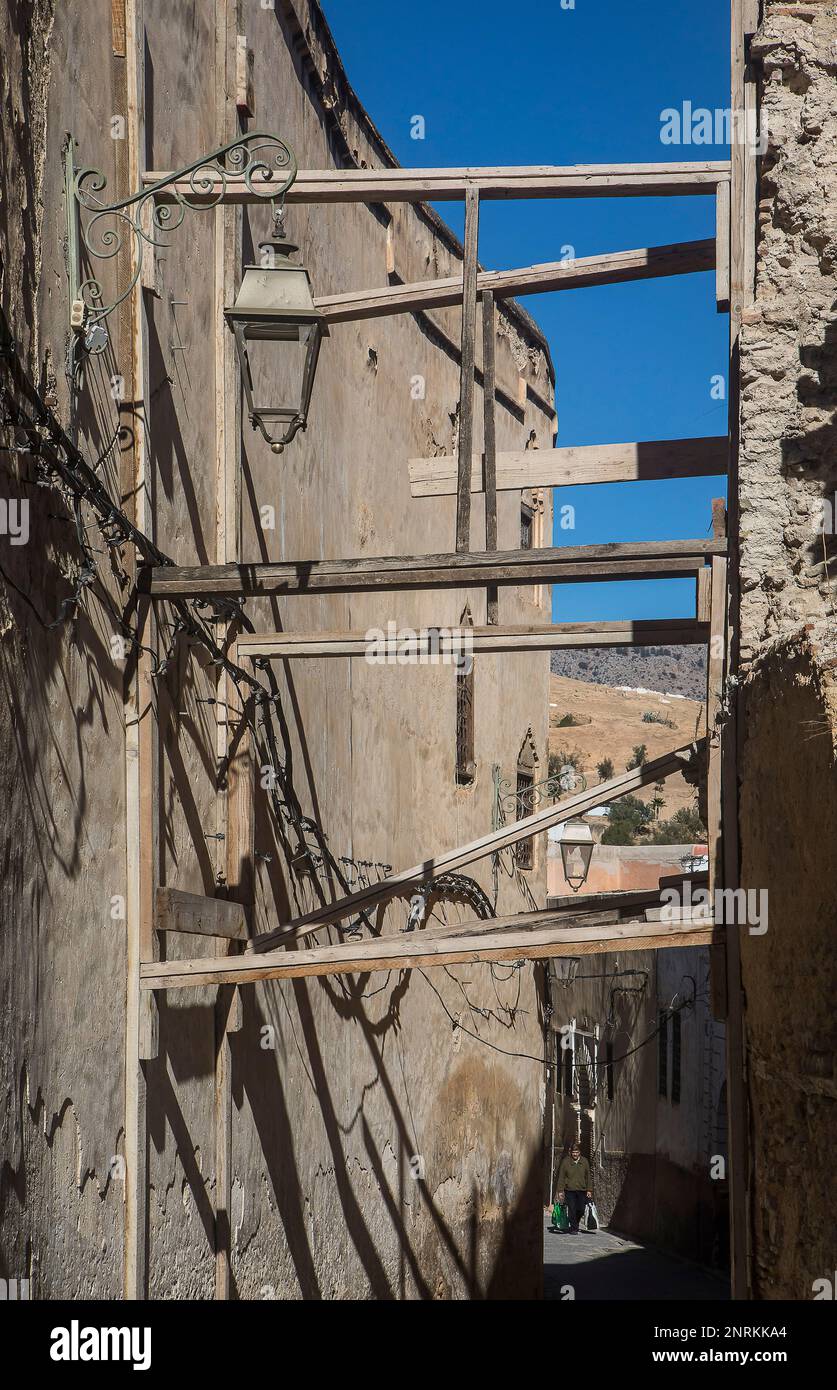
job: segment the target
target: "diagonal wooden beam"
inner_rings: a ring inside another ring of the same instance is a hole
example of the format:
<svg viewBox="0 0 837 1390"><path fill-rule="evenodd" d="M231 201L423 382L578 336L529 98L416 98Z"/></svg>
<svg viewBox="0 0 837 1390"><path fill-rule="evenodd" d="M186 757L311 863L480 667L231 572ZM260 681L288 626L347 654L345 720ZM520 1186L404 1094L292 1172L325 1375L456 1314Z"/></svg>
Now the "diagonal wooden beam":
<svg viewBox="0 0 837 1390"><path fill-rule="evenodd" d="M547 911L542 915L545 924L520 930L511 919L492 933L456 928L458 935L432 940L426 932L407 933L355 942L290 951L275 951L259 956L230 957L221 964L208 959L194 959L146 965L142 982L145 989L168 989L233 983L239 985L270 979L295 978L445 966L451 964L559 957L578 957L612 951L656 950L676 947L713 945L724 934L709 921L656 922L630 921L607 925L566 927Z"/></svg>
<svg viewBox="0 0 837 1390"><path fill-rule="evenodd" d="M517 490L529 487L575 486L625 481L644 481L704 476L725 475L728 467L729 445L727 436L689 439L562 447L557 449L502 452L496 456L496 489ZM408 465L412 497L451 495L456 491L457 459L449 456L410 459ZM473 454L470 491L480 494L484 487L482 456Z"/></svg>
<svg viewBox="0 0 837 1390"><path fill-rule="evenodd" d="M500 271L480 272L477 277L477 293L491 291L496 299L688 274L714 270L716 262L714 238L697 241L630 250ZM463 303L463 277L459 276L318 297L314 302L329 324L449 307Z"/></svg>
<svg viewBox="0 0 837 1390"><path fill-rule="evenodd" d="M140 589L157 599L189 598L204 595L220 597L254 597L280 595L479 586L485 584L526 584L608 580L612 578L662 578L697 572L711 555L727 553L725 540L694 540L611 543L595 546L567 546L486 553L428 555L181 567L177 566L145 567L140 577Z"/></svg>
<svg viewBox="0 0 837 1390"><path fill-rule="evenodd" d="M253 949L258 950L305 935L318 927L342 920L401 894L409 887L421 884L444 873L454 871L549 828L573 815L580 815L649 784L680 772L693 755L697 744L682 747L576 795L565 799L467 844L428 858L418 864L303 916L282 927L256 938L252 943Z"/></svg>
<svg viewBox="0 0 837 1390"><path fill-rule="evenodd" d="M729 161L690 162L601 165L527 166L300 170L285 199L290 203L410 202L463 200L468 184L476 187L483 199L556 198L711 195L719 183L730 180ZM174 180L155 195L160 202L171 202L183 196L192 204L262 204L270 194L270 184L256 172L251 176L252 190L242 175L227 170L224 177L210 167L202 168L196 186L187 178L173 180L174 170L147 171L142 177L143 186Z"/></svg>

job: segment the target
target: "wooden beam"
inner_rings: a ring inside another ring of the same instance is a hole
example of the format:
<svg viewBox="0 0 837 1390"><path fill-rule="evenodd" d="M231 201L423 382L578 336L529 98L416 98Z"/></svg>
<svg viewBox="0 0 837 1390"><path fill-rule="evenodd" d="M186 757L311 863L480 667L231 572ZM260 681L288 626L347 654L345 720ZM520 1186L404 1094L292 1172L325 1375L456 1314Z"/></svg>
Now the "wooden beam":
<svg viewBox="0 0 837 1390"><path fill-rule="evenodd" d="M696 609L697 621L708 623L711 617L711 571L708 567L704 567L697 576L697 590Z"/></svg>
<svg viewBox="0 0 837 1390"><path fill-rule="evenodd" d="M479 191L470 185L466 190L465 209L465 241L462 286L462 317L459 402L458 469L455 549L460 553L467 553L470 549L470 515L471 509L470 472L473 445L474 385L479 225Z"/></svg>
<svg viewBox="0 0 837 1390"><path fill-rule="evenodd" d="M158 684L153 673L157 636L153 610L143 603L138 610L137 630L143 642L130 669L124 703L126 878L126 989L124 1119L124 1231L123 1298L142 1301L148 1296L148 1146L147 1075L143 1062L158 1056L158 1017L155 997L141 987L140 969L156 952L153 894L159 871L159 735ZM122 455L125 465L120 478L121 493L133 500L132 522L149 536L154 534L153 468L148 440L152 404L149 389L148 348L141 283L142 251L138 237L129 239L131 293L122 312L117 311L112 322L120 328L114 344L122 361L130 361L131 442ZM119 163L117 183L125 195L138 186L146 146L144 13L142 0L125 0L125 82L126 138L121 153L117 145L114 156Z"/></svg>
<svg viewBox="0 0 837 1390"><path fill-rule="evenodd" d="M413 658L423 658L432 664L466 656L471 652L504 652L583 648L686 645L706 644L710 624L690 618L625 622L600 622L530 626L490 625L468 629L424 626L418 630L401 630L392 622L389 633L383 629L340 633L281 632L248 634L238 640L239 658L318 659L334 657L365 657L373 664L407 664Z"/></svg>
<svg viewBox="0 0 837 1390"><path fill-rule="evenodd" d="M242 905L248 925L252 926L252 916L255 900L255 762L252 727L247 721L247 710L235 709L229 718L236 722L235 733L231 740L227 796L228 811L225 848L226 852L226 876L230 898L236 903ZM241 656L240 637L229 655L233 663L238 664Z"/></svg>
<svg viewBox="0 0 837 1390"><path fill-rule="evenodd" d="M168 887L158 887L156 897L156 915L155 926L158 931L180 932L236 940L247 940L248 936L246 913L240 904L222 899L209 898Z"/></svg>
<svg viewBox="0 0 837 1390"><path fill-rule="evenodd" d="M727 567L725 559L714 557L710 571L709 603L710 609L710 633L707 664L707 691L705 707L705 727L707 740L707 826L709 861L709 881L713 891L723 887L722 794L721 733L719 718L722 705L726 651L726 591ZM711 964L711 988L714 1017L725 1020L727 1014L727 992L725 955L715 951Z"/></svg>
<svg viewBox="0 0 837 1390"><path fill-rule="evenodd" d="M718 312L728 312L730 305L730 238L731 234L730 211L730 184L726 182L717 185L716 198L716 303Z"/></svg>
<svg viewBox="0 0 837 1390"><path fill-rule="evenodd" d="M484 441L483 465L485 494L485 548L487 552L496 552L498 540L497 521L497 498L496 399L496 311L494 295L491 291L485 291L482 296ZM498 588L493 585L487 589L486 606L488 623L495 626L499 621ZM467 482L473 492L473 476ZM462 457L461 452L458 461L461 470Z"/></svg>
<svg viewBox="0 0 837 1390"><path fill-rule="evenodd" d="M554 910L560 909L577 914L581 911L579 902L583 903L583 910L611 910L618 915L624 912L633 917L639 916L638 908L644 910L647 906L659 904L662 890L669 887L676 887L682 890L687 883L692 887L707 887L709 876L705 873L692 873L682 872L674 875L661 875L657 884L645 889L623 890L607 890L595 893L584 893L580 900L578 895L547 896L547 907Z"/></svg>
<svg viewBox="0 0 837 1390"><path fill-rule="evenodd" d="M743 311L754 302L757 193L757 155L752 142L757 112L757 85L749 60L749 36L757 30L759 21L759 0L732 0L731 19L732 49L731 72L731 107L736 126L731 146L731 222L730 289L731 337L734 346L737 341Z"/></svg>
<svg viewBox="0 0 837 1390"><path fill-rule="evenodd" d="M739 626L738 534L739 530L738 465L740 430L740 375L739 336L743 312L753 303L755 287L757 188L757 156L751 144L739 134L732 142L731 183L730 324L729 412L731 448L728 506L731 541L727 655L729 672L735 675ZM746 1300L752 1294L751 1211L748 1101L745 1078L746 1059L739 926L732 925L726 935L726 1064L729 1155L731 1288L735 1300ZM749 61L749 37L759 27L759 0L731 0L731 110L746 126L755 122L757 106L757 77ZM737 742L737 689L731 688L729 717L721 737L723 824L723 887L734 890L739 886Z"/></svg>
<svg viewBox="0 0 837 1390"><path fill-rule="evenodd" d="M214 1194L215 1296L218 1301L229 1301L234 1291L232 1218L234 1113L230 1035L241 1028L240 993L230 985L217 990L214 1009L214 1063L213 1108L215 1151ZM215 334L215 557L218 564L234 560L240 555L241 395L235 351L229 334ZM214 0L216 134L219 145L233 139L239 123L235 100L240 79L249 76L247 42L238 32L236 9L224 0ZM215 211L215 322L222 323L223 307L235 297L238 267L241 262L242 213L219 205ZM236 781L230 775L225 784L216 779L215 832L225 837L211 842L217 874L226 878L231 901L227 904L242 922L246 939L248 921L246 909L234 902L237 878L230 874L231 845L238 846ZM232 714L239 693L226 671L216 667L215 744L216 768L225 768L230 751ZM215 956L222 958L239 951L240 936L215 938ZM226 647L234 632L235 619L218 636ZM243 42L244 73L238 69Z"/></svg>
<svg viewBox="0 0 837 1390"><path fill-rule="evenodd" d="M685 907L676 909L669 905L649 907L645 910L644 915L645 920L651 922L670 922L682 924L696 924L707 923L711 925L714 918L708 904L704 906Z"/></svg>
<svg viewBox="0 0 837 1390"><path fill-rule="evenodd" d="M183 960L150 966L143 982L145 988L170 989L224 983L244 984L268 979L299 978L522 959L536 960L559 956L577 957L616 951L657 950L667 948L710 945L720 935L710 921L651 923L639 920L589 927L566 927L548 911L541 915L550 924L531 929L515 929L513 918L507 920L506 929L489 934L460 927L452 929L460 934L444 939L428 939L426 932L407 933L336 945L231 958L219 966L206 959Z"/></svg>
<svg viewBox="0 0 837 1390"><path fill-rule="evenodd" d="M286 203L316 203L462 201L469 185L476 187L482 199L510 199L712 195L717 185L729 179L729 161L557 166L529 166L300 170L286 197ZM217 171L202 169L199 187L195 189L187 178L172 183L155 195L160 202L171 202L183 195L192 203L261 204L270 193L270 184L256 175L251 179L257 193L251 192L242 176L228 171L223 179ZM142 179L145 188L172 178L174 171L147 171Z"/></svg>
<svg viewBox="0 0 837 1390"><path fill-rule="evenodd" d="M572 797L567 798L462 846L425 859L418 864L336 901L325 905L286 925L255 939L251 948L259 951L309 933L318 927L342 920L401 894L407 889L448 872L454 871L549 828L573 815L579 815L652 783L678 773L694 754L696 745L686 745Z"/></svg>
<svg viewBox="0 0 837 1390"><path fill-rule="evenodd" d="M569 486L721 475L727 472L729 449L727 436L690 439L581 446L499 453L496 458L496 486L498 490L517 490L529 487ZM409 459L410 494L415 497L449 495L456 491L457 460L449 456ZM482 493L484 484L482 456L475 454L472 461L471 492Z"/></svg>
<svg viewBox="0 0 837 1390"><path fill-rule="evenodd" d="M715 269L715 240L698 241L630 250L500 271L480 272L477 277L477 293L491 291L497 299L636 281L709 271ZM330 324L450 307L463 303L463 281L461 275L446 278L351 292L316 298L316 306Z"/></svg>
<svg viewBox="0 0 837 1390"><path fill-rule="evenodd" d="M199 596L236 597L460 587L488 584L527 584L606 580L613 578L661 578L696 573L711 555L725 553L724 541L697 539L693 540L636 542L485 553L453 554L199 566L144 567L140 588L156 599L186 599Z"/></svg>

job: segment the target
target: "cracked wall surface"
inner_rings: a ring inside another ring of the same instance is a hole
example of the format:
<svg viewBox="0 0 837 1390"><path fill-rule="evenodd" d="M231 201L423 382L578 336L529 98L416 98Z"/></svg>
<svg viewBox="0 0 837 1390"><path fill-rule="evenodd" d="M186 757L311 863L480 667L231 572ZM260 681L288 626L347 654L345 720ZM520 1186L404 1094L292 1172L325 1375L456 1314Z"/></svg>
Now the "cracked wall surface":
<svg viewBox="0 0 837 1390"><path fill-rule="evenodd" d="M760 170L756 297L746 314L741 340L741 621L742 661L740 834L742 884L769 892L769 929L765 937L742 935L742 956L751 1143L752 1290L756 1297L805 1299L833 1266L837 1179L831 1155L837 1138L837 1016L834 1009L837 894L833 869L837 791L835 756L835 496L837 477L837 4L769 5L751 48L768 142Z"/></svg>

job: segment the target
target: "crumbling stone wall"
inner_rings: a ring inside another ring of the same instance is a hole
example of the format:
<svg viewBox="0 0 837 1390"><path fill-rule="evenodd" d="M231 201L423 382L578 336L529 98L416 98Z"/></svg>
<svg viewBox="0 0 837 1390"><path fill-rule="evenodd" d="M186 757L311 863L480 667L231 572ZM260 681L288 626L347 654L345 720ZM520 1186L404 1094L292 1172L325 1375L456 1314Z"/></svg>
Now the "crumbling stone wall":
<svg viewBox="0 0 837 1390"><path fill-rule="evenodd" d="M751 1141L752 1292L755 1297L810 1299L814 1280L833 1275L837 1177L832 1155L837 1132L837 1020L834 1010L837 812L834 579L837 575L834 508L837 466L837 4L768 4L752 47L768 144L760 168L757 278L755 305L746 311L741 340L741 749L739 763L742 885L769 892L769 929L765 936L743 935L742 960Z"/></svg>

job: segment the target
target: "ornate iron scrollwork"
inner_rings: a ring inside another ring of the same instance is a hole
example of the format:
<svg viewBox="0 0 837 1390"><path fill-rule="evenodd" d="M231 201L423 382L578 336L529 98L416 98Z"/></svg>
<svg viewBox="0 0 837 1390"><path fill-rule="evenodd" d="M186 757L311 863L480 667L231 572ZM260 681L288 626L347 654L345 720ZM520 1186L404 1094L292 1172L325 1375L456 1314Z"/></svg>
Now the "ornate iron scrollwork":
<svg viewBox="0 0 837 1390"><path fill-rule="evenodd" d="M71 286L74 313L73 328L84 333L88 353L103 352L108 340L103 321L131 294L141 274L144 248L166 246L165 236L180 227L187 212L213 209L224 199L230 177L242 180L249 194L281 206L297 175L297 160L289 145L268 132L250 132L119 201L105 203L101 196L108 184L105 175L92 167L74 168L70 151L68 162L71 174L68 195L77 205L81 244L93 260L110 260L117 256L131 236L137 247L131 279L111 303L104 303L101 283L93 275ZM168 202L157 201L165 189ZM71 258L71 277L77 272Z"/></svg>
<svg viewBox="0 0 837 1390"><path fill-rule="evenodd" d="M555 802L572 792L579 792L587 789L587 779L569 762L556 773L537 783L528 786L521 790L512 790L512 783L507 779L497 778L495 793L498 805L503 811L512 815L514 819L522 818L526 813L533 812L543 803L548 800Z"/></svg>

